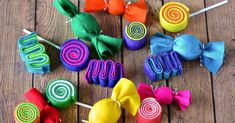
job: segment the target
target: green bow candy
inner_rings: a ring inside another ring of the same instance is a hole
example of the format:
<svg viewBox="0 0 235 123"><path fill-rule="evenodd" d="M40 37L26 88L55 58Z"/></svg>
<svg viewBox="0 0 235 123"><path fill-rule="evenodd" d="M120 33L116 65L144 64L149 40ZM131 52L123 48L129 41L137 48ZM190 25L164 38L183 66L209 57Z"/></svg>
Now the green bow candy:
<svg viewBox="0 0 235 123"><path fill-rule="evenodd" d="M88 41L90 41L95 48L98 54L101 59L107 59L109 55L110 56L113 56L115 52L116 53L118 49L120 49L122 43L122 39L120 38L115 38L108 36L99 34L102 32L99 25L95 18L91 14L84 12L79 12L77 8L71 1L67 0L55 0L54 2L54 6L58 11L64 15L69 17L72 18L71 26L72 28L73 33L79 38Z"/></svg>

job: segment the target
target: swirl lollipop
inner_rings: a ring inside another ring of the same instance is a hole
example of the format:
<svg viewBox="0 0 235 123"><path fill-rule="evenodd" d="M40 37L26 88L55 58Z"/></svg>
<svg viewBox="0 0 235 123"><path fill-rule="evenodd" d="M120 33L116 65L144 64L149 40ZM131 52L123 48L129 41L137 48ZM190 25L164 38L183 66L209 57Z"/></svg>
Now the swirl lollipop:
<svg viewBox="0 0 235 123"><path fill-rule="evenodd" d="M124 36L124 42L127 48L131 50L137 50L141 48L145 45L146 41L146 37L147 31L146 27L143 23L137 22L133 22L129 24L125 27Z"/></svg>
<svg viewBox="0 0 235 123"><path fill-rule="evenodd" d="M15 122L18 123L40 123L40 113L38 108L34 104L27 102L25 102L20 104L16 107L14 115L15 117Z"/></svg>
<svg viewBox="0 0 235 123"><path fill-rule="evenodd" d="M177 2L169 2L164 5L160 10L159 18L160 22L160 23L164 29L170 32L177 32L181 31L187 27L189 20L189 18L197 15L207 11L223 5L229 2L227 1L229 0L224 0L226 1L221 2L203 9L200 10L196 12L191 14L189 13L190 9L185 5L181 3Z"/></svg>
<svg viewBox="0 0 235 123"><path fill-rule="evenodd" d="M88 64L90 60L90 52L88 47L83 41L76 39L71 39L64 42L61 46L61 47L58 46L43 38L39 36L37 36L39 40L44 42L50 45L59 50L60 50L60 58L63 64L68 70L75 71L79 71L85 68ZM31 32L25 29L23 30L26 34L30 34Z"/></svg>

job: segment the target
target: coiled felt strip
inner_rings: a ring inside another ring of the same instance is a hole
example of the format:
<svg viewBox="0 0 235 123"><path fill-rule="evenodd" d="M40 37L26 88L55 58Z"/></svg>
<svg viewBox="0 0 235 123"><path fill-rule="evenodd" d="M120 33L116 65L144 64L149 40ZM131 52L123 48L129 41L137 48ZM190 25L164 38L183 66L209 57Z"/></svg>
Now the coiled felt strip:
<svg viewBox="0 0 235 123"><path fill-rule="evenodd" d="M29 35L21 37L18 41L18 46L21 57L26 64L27 68L29 72L34 73L42 74L49 73L50 71L50 61L49 57L46 53L45 48L42 44L39 44L39 42L36 36L37 36L36 33L32 33Z"/></svg>
<svg viewBox="0 0 235 123"><path fill-rule="evenodd" d="M113 88L120 79L124 77L124 69L122 64L117 62L113 62L112 60L103 61L105 60L98 60L92 59L94 60L91 60L86 71L84 78L88 83L92 84L92 83L96 84L100 84L103 87L107 86L111 88Z"/></svg>
<svg viewBox="0 0 235 123"><path fill-rule="evenodd" d="M40 113L38 108L33 104L28 102L25 102L20 104L16 107L14 115L15 117L15 122L18 123L40 123Z"/></svg>
<svg viewBox="0 0 235 123"><path fill-rule="evenodd" d="M138 123L160 123L161 121L161 117L162 109L160 105L156 100L157 99L151 98L145 98L141 103L140 108L139 106L138 112L136 116L137 120Z"/></svg>
<svg viewBox="0 0 235 123"><path fill-rule="evenodd" d="M144 62L144 69L145 73L149 78L151 81L155 81L165 79L169 79L167 78L172 77L177 75L181 75L182 73L182 64L181 60L176 52L173 51L169 53L164 53L157 55L151 56L146 58Z"/></svg>
<svg viewBox="0 0 235 123"><path fill-rule="evenodd" d="M64 66L68 69L74 71L79 71L83 69L88 65L90 56L90 52L88 46L83 42L79 40L75 39L71 39L71 40L66 41L61 45L60 58Z"/></svg>
<svg viewBox="0 0 235 123"><path fill-rule="evenodd" d="M73 104L77 101L77 90L73 83L71 81L63 79L57 79L49 82L46 87L46 94L47 98L52 105L58 108L65 108Z"/></svg>
<svg viewBox="0 0 235 123"><path fill-rule="evenodd" d="M185 29L188 24L189 18L189 8L185 5L181 3L177 2L168 2L160 9L159 20L160 18L160 23L164 29L170 32L178 32L184 29Z"/></svg>
<svg viewBox="0 0 235 123"><path fill-rule="evenodd" d="M124 36L124 41L127 48L131 50L137 50L141 48L145 45L146 41L146 37L147 31L146 27L143 23L137 22L133 22L129 24L125 27Z"/></svg>

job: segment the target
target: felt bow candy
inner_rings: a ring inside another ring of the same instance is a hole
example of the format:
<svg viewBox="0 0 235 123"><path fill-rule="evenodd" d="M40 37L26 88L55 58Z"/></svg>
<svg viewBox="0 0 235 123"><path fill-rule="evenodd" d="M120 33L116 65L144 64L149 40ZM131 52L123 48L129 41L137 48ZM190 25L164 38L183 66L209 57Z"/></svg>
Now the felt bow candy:
<svg viewBox="0 0 235 123"><path fill-rule="evenodd" d="M60 123L60 116L58 111L54 107L50 106L47 102L43 97L39 91L35 88L30 89L28 92L27 91L24 95L25 98L30 102L36 105L38 108L40 112L40 114L41 122L46 123Z"/></svg>
<svg viewBox="0 0 235 123"><path fill-rule="evenodd" d="M140 96L141 100L145 100L143 99L150 97L156 98L156 100L161 104L165 104L163 105L169 104L173 104L171 103L176 102L181 110L184 111L185 111L192 101L192 98L190 90L188 90L174 91L168 87L164 86L159 87L154 90L152 87L146 84L142 83L141 82L137 90Z"/></svg>
<svg viewBox="0 0 235 123"><path fill-rule="evenodd" d="M106 10L111 14L116 15L120 15L124 13L125 18L130 22L134 22L135 21L144 23L146 18L147 12L147 6L145 2L145 0L138 0L137 2L131 3L131 0L129 3L125 3L125 1L121 0L86 0L85 8L84 11L89 12L93 12L97 11Z"/></svg>
<svg viewBox="0 0 235 123"><path fill-rule="evenodd" d="M134 116L135 116L137 112L140 105L140 98L137 92L135 85L130 80L123 78L122 78L116 85L113 90L111 98L109 98L101 100L94 105L91 110L89 114L89 123L117 123L121 115L121 107L122 107L128 111Z"/></svg>
<svg viewBox="0 0 235 123"><path fill-rule="evenodd" d="M158 54L164 52L172 51L172 50L177 52L183 59L188 60L194 60L198 58L200 58L200 62L211 72L214 74L217 72L222 65L224 57L224 42L210 42L204 45L194 36L189 34L185 34L177 37L174 40L172 37L165 35L161 33L155 33L151 38L150 44L151 54Z"/></svg>
<svg viewBox="0 0 235 123"><path fill-rule="evenodd" d="M120 38L113 38L109 36L103 35L101 35L101 31L102 32L98 23L94 17L90 14L85 12L79 12L77 8L71 1L67 0L54 0L54 4L53 4L58 11L64 15L70 17L72 20L71 25L73 33L79 38L88 41L90 41L95 48L97 52L99 57L102 59L106 59L110 56L113 56L115 52L116 53L118 49L120 49L122 43L122 39Z"/></svg>

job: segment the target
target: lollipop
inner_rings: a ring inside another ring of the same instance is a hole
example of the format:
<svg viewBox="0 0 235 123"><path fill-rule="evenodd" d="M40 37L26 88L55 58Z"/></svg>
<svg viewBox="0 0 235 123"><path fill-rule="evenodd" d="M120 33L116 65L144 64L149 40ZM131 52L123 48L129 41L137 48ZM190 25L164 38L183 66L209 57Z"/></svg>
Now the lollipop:
<svg viewBox="0 0 235 123"><path fill-rule="evenodd" d="M50 61L49 57L46 53L45 48L42 44L39 44L39 42L37 38L36 33L32 33L26 36L22 36L24 37L19 38L18 42L18 46L21 57L26 64L27 68L29 72L34 73L42 74L49 73L50 71Z"/></svg>
<svg viewBox="0 0 235 123"><path fill-rule="evenodd" d="M60 58L63 64L68 70L75 71L79 71L83 69L88 65L90 58L90 52L88 47L83 41L76 39L71 39L64 42L61 46L61 47L58 46L43 38L39 36L37 36L39 40L44 42L50 45L59 50L60 50ZM25 29L23 30L26 34L30 34L31 32Z"/></svg>
<svg viewBox="0 0 235 123"><path fill-rule="evenodd" d="M115 63L111 60L104 61L102 60L91 60L86 71L86 74L84 76L85 79L88 83L93 84L91 83L99 84L103 87L107 86L111 88L113 88L120 79L124 77L124 69L122 64L117 62Z"/></svg>
<svg viewBox="0 0 235 123"><path fill-rule="evenodd" d="M96 20L91 14L84 12L78 12L78 10L77 8L71 1L67 0L54 0L54 2L53 4L58 11L64 15L70 17L71 19L71 27L73 32L78 38L86 41L90 41L92 45L94 45L99 57L102 59L106 59L110 56L113 56L117 51L117 50L121 48L122 40L121 38L113 38L109 36L103 35L100 33L102 32L100 28L100 26Z"/></svg>
<svg viewBox="0 0 235 123"><path fill-rule="evenodd" d="M147 6L145 2L145 0L136 0L133 2L132 2L133 0L127 0L130 1L126 3L124 0L86 0L85 8L84 11L88 12L92 12L106 10L111 14L114 15L120 15L124 14L124 16L129 22L133 22L136 21L144 23L146 21L147 11Z"/></svg>
<svg viewBox="0 0 235 123"><path fill-rule="evenodd" d="M189 20L189 18L197 15L207 11L223 5L229 2L227 1L229 0L224 0L226 1L221 2L203 9L191 14L189 14L190 9L185 5L181 3L177 2L169 2L164 5L160 10L159 18L160 22L160 23L164 29L170 32L177 32L181 31L187 27Z"/></svg>
<svg viewBox="0 0 235 123"><path fill-rule="evenodd" d="M169 36L159 33L157 33L152 36L150 40L150 44L151 54L155 55L166 52L173 51L177 52L184 60L194 60L198 58L200 58L200 60L201 64L205 66L208 70L214 74L217 72L222 65L224 57L224 42L210 42L206 44L202 44L195 36L188 34L181 35L175 38L175 39Z"/></svg>
<svg viewBox="0 0 235 123"><path fill-rule="evenodd" d="M169 53L164 53L157 55L147 57L144 62L144 69L145 73L149 78L151 81L155 81L164 79L168 79L169 77L173 77L177 75L181 75L182 73L182 64L181 60L176 52L173 51Z"/></svg>
<svg viewBox="0 0 235 123"><path fill-rule="evenodd" d="M161 115L162 109L160 105L156 100L157 99L151 98L145 98L141 103L140 108L139 106L138 112L136 116L137 120L138 123L160 123L161 121Z"/></svg>
<svg viewBox="0 0 235 123"><path fill-rule="evenodd" d="M16 107L14 115L15 119L15 122L18 123L40 123L40 113L38 108L33 104L28 102L25 102L20 104Z"/></svg>
<svg viewBox="0 0 235 123"><path fill-rule="evenodd" d="M131 50L137 50L141 48L145 45L146 41L146 38L147 30L144 24L139 22L133 22L129 24L125 27L124 36L124 42L127 48Z"/></svg>

